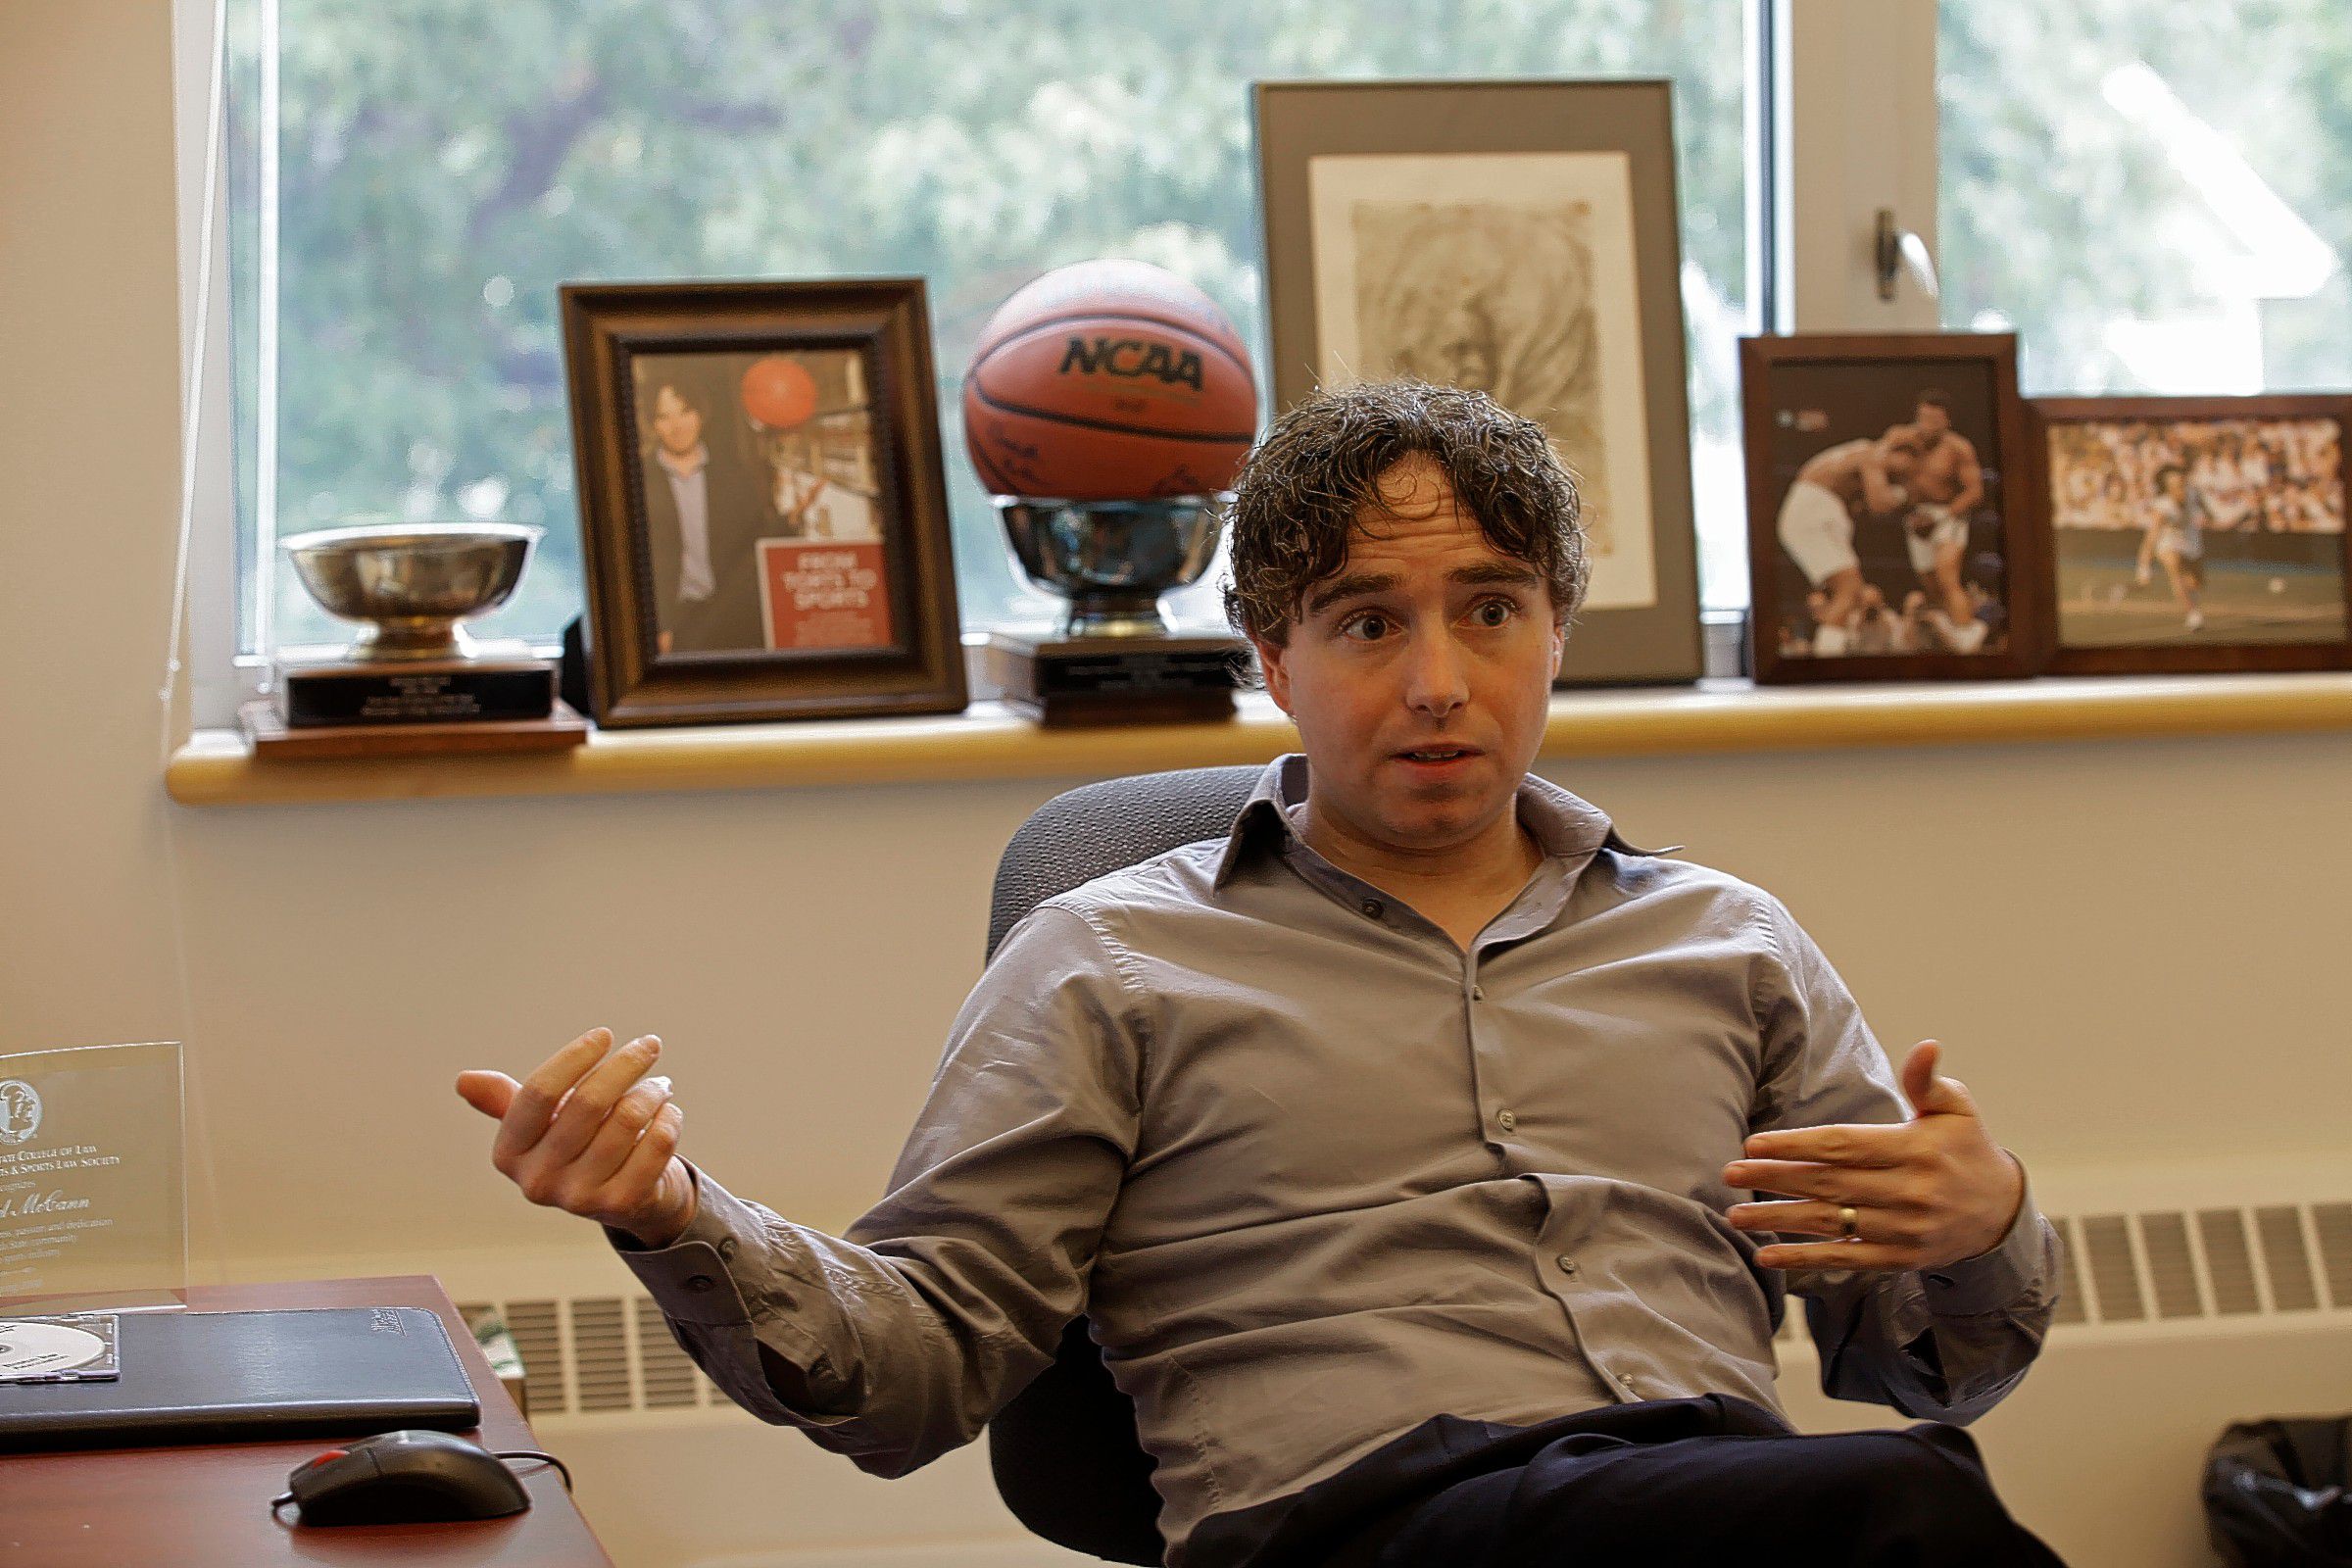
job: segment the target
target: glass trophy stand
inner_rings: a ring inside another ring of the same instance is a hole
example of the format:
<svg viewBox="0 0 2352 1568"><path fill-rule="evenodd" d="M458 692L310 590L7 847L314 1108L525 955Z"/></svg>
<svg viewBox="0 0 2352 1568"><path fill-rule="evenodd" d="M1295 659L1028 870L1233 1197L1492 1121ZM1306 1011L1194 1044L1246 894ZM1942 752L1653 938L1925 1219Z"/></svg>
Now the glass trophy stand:
<svg viewBox="0 0 2352 1568"><path fill-rule="evenodd" d="M0 1318L184 1306L187 1270L182 1052L178 1043L86 1047L0 1055Z"/></svg>

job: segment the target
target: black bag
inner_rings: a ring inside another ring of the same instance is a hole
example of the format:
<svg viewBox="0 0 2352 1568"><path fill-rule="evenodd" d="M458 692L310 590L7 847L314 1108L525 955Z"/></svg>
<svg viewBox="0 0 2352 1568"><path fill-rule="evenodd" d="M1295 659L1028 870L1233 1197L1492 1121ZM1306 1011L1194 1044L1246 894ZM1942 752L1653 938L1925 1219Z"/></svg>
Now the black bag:
<svg viewBox="0 0 2352 1568"><path fill-rule="evenodd" d="M2230 1568L2341 1568L2352 1563L2352 1416L2328 1418L2267 1419L2230 1425L2208 1452L2202 1488L2210 1540Z"/></svg>

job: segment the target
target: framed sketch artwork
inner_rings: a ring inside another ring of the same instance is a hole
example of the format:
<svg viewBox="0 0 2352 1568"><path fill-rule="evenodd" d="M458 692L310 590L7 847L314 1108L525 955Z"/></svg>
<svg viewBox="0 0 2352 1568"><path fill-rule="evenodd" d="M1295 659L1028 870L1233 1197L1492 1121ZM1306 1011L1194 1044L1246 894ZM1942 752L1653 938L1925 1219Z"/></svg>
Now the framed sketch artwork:
<svg viewBox="0 0 2352 1568"><path fill-rule="evenodd" d="M1544 425L1580 482L1592 574L1588 601L1567 646L1562 684L1691 680L1701 669L1670 90L1665 80L1524 81L1257 83L1254 98L1273 390L1278 411L1323 387L1400 375L1478 390Z"/></svg>
<svg viewBox="0 0 2352 1568"><path fill-rule="evenodd" d="M567 285L561 290L589 593L591 694L598 721L606 727L958 710L965 701L926 316L919 279Z"/></svg>

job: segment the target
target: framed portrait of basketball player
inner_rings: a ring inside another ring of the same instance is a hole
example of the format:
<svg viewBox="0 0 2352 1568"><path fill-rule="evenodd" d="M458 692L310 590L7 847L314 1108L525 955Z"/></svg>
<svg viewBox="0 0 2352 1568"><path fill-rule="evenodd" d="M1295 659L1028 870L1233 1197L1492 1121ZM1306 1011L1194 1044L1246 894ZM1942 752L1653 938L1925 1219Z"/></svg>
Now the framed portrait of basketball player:
<svg viewBox="0 0 2352 1568"><path fill-rule="evenodd" d="M2036 672L2044 657L2041 538L2030 515L2031 457L2017 386L2014 335L1957 333L1755 336L1740 342L1751 583L1750 664L1759 683L2020 677Z"/></svg>
<svg viewBox="0 0 2352 1568"><path fill-rule="evenodd" d="M1684 316L1670 84L1664 80L1529 81L1263 82L1252 87L1272 379L1277 412L1322 387L1400 374L1477 390L1544 426L1579 480L1592 578L1559 676L1562 685L1690 681L1702 672Z"/></svg>
<svg viewBox="0 0 2352 1568"><path fill-rule="evenodd" d="M966 702L925 294L919 278L813 281L568 284L560 291L587 584L590 695L599 724L619 727L960 710Z"/></svg>
<svg viewBox="0 0 2352 1568"><path fill-rule="evenodd" d="M2331 394L2199 398L2046 398L2028 403L2038 466L2039 524L2045 533L2053 638L2049 668L2060 673L2097 673L2324 669L2352 667L2352 644L2343 459L2352 396Z"/></svg>

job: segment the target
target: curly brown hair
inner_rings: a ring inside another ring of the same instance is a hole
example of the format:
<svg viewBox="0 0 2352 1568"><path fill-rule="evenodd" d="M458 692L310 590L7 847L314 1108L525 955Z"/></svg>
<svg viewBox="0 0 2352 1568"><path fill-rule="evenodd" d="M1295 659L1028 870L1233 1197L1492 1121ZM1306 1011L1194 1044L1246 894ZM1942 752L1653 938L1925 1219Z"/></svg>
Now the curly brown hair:
<svg viewBox="0 0 2352 1568"><path fill-rule="evenodd" d="M1280 647L1313 585L1340 572L1366 505L1388 511L1377 481L1401 459L1424 454L1444 469L1454 494L1494 548L1536 568L1547 582L1555 612L1564 625L1582 604L1589 576L1578 485L1540 424L1509 412L1484 394L1399 378L1317 393L1280 416L1252 452L1237 479L1230 514L1233 576L1224 593L1227 615L1237 630Z"/></svg>

